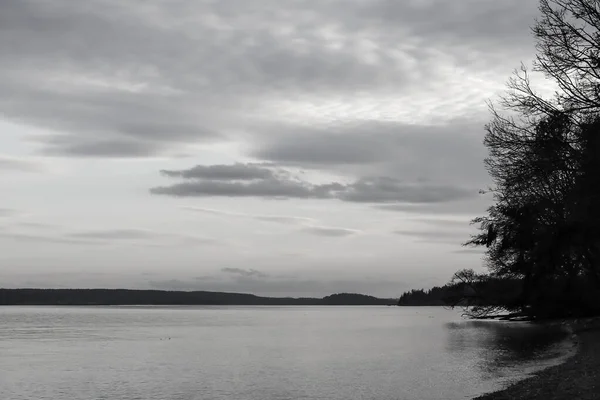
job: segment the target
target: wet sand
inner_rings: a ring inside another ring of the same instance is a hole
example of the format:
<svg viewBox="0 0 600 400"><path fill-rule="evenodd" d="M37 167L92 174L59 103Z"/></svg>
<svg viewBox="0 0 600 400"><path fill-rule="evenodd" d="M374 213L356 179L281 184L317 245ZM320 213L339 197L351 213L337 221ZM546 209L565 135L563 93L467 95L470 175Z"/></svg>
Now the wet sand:
<svg viewBox="0 0 600 400"><path fill-rule="evenodd" d="M476 400L518 400L522 399L559 400L567 399L582 400L600 399L600 330L596 327L582 330L575 328L575 341L578 347L575 355L562 364L540 371L531 377L516 383L503 390L477 397Z"/></svg>

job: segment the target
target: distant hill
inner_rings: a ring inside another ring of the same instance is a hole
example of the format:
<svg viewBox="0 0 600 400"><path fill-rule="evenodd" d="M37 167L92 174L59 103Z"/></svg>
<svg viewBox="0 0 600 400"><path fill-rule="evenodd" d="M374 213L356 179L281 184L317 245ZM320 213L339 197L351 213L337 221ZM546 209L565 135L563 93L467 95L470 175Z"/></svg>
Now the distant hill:
<svg viewBox="0 0 600 400"><path fill-rule="evenodd" d="M189 291L134 290L122 289L0 289L0 305L392 305L397 304L397 299L383 299L360 294L347 293L335 294L321 298L263 297L250 294L202 291Z"/></svg>

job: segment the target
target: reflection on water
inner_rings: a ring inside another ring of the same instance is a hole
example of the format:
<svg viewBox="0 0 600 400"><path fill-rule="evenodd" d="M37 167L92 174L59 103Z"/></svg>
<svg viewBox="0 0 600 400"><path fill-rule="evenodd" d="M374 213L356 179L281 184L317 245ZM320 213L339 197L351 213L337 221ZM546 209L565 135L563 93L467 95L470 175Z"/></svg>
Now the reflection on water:
<svg viewBox="0 0 600 400"><path fill-rule="evenodd" d="M463 400L500 388L505 381L523 375L522 369L533 359L537 365L550 359L547 351L562 333L526 324L462 320L457 312L437 307L150 307L143 308L110 307L0 307L0 400L94 400L98 399L193 400L278 400L283 399L306 400L396 400L400 399Z"/></svg>
<svg viewBox="0 0 600 400"><path fill-rule="evenodd" d="M477 352L476 366L481 372L484 378L490 379L514 376L513 370L517 368L526 372L554 364L565 351L565 347L556 345L566 340L568 336L567 332L559 327L552 327L524 322L484 321L472 321L449 322L445 324L448 332L447 339L447 350L457 357L462 357L468 353Z"/></svg>

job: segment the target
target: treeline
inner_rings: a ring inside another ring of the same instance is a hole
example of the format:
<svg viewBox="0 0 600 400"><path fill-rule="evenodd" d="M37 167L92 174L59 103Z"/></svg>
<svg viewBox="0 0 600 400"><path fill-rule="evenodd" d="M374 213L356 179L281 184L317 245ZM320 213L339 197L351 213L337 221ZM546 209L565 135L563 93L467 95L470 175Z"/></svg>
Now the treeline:
<svg viewBox="0 0 600 400"><path fill-rule="evenodd" d="M484 142L489 155L484 163L494 183L488 192L493 194L494 204L484 216L474 220L481 232L465 244L486 247L487 274L479 274L470 270L458 271L451 281L470 288L459 301L474 306L469 309L473 316L484 316L500 310L505 310L532 318L547 318L600 315L600 36L600 13L597 0L540 0L540 16L533 27L537 52L532 69L550 79L557 89L553 98L543 98L531 85L527 69L523 66L509 82L509 90L500 103L504 114L492 105L492 121L487 125Z"/></svg>
<svg viewBox="0 0 600 400"><path fill-rule="evenodd" d="M413 289L404 293L399 297L397 306L448 306L452 307L459 306L472 306L476 305L480 306L493 304L495 298L499 297L498 292L505 293L513 293L518 292L519 282L504 280L493 283L490 281L484 282L482 281L476 284L468 284L461 282L452 282L443 286L435 286L430 289ZM489 296L473 296L477 293L485 293Z"/></svg>
<svg viewBox="0 0 600 400"><path fill-rule="evenodd" d="M403 293L398 300L398 306L441 306L450 305L450 301L448 297L452 289L447 285L440 287L436 286L428 290L422 289L414 289Z"/></svg>
<svg viewBox="0 0 600 400"><path fill-rule="evenodd" d="M203 291L194 291L188 292L180 291L142 290L112 289L0 289L0 305L133 305L391 305L396 303L396 299L383 299L361 294L343 293L335 294L321 298L262 297L250 294Z"/></svg>

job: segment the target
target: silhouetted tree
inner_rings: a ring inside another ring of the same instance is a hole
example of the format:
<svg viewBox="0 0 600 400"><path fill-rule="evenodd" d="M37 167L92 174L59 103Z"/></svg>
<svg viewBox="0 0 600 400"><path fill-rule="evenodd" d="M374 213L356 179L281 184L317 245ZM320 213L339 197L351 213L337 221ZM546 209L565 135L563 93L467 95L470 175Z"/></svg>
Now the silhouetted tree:
<svg viewBox="0 0 600 400"><path fill-rule="evenodd" d="M540 0L541 18L537 20L533 30L537 43L538 54L533 68L554 81L558 89L553 99L545 99L532 89L527 70L523 67L509 82L509 91L500 103L510 114L502 115L492 106L492 120L486 127L485 144L490 154L484 163L495 184L489 191L493 193L495 203L488 211L488 215L474 220L480 227L480 234L473 236L467 245L487 246L486 261L489 271L487 276L476 276L477 302L488 307L478 310L477 315L500 308L522 311L533 317L548 317L558 315L600 312L596 296L600 287L600 235L598 229L600 218L600 46L600 2L592 0ZM582 290L595 295L581 296Z"/></svg>
<svg viewBox="0 0 600 400"><path fill-rule="evenodd" d="M530 84L530 77L524 65L509 82L509 89L504 104L517 111L523 116L546 116L558 112L566 112L578 117L597 112L600 107L599 87L600 79L600 3L596 0L540 0L539 5L541 16L535 22L532 31L536 40L537 53L533 65L533 71L541 72L555 84L558 89L553 99L547 99L537 94Z"/></svg>

